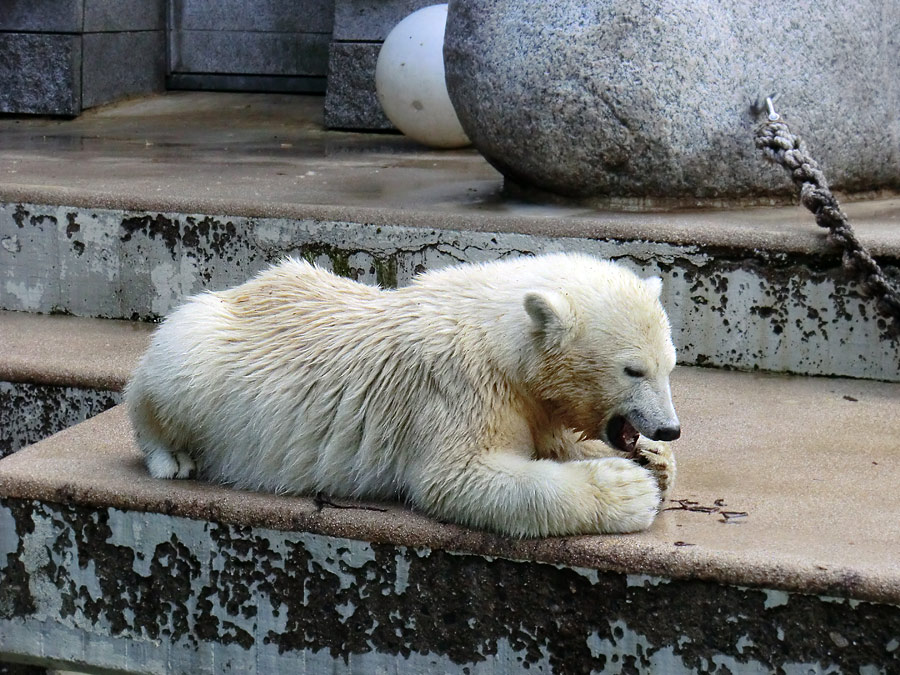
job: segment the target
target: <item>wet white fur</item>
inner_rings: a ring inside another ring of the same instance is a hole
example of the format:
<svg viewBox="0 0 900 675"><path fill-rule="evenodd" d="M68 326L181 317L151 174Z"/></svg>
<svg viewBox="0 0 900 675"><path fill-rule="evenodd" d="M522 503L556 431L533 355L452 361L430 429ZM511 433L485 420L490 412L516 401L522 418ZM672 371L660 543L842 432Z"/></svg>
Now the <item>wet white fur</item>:
<svg viewBox="0 0 900 675"><path fill-rule="evenodd" d="M661 499L657 479L670 488L675 464L667 444L641 441L652 471L616 454L599 440L611 416L641 405L653 416L672 414L668 376L676 362L668 322L658 300L660 280L642 280L621 266L582 255L560 254L454 267L421 275L408 287L385 291L344 279L298 260L287 260L234 289L195 296L162 323L127 387L126 400L138 441L154 477L188 477L196 466L203 478L253 490L380 499L400 498L437 518L517 536L636 531L650 526ZM627 365L647 374L637 380L622 371Z"/></svg>

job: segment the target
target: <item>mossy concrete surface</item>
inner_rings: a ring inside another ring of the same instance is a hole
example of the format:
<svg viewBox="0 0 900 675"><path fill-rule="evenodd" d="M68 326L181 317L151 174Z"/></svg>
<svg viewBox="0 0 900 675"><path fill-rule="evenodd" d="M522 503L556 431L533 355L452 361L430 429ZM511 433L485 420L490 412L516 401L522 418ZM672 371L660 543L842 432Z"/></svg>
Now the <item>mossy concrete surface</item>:
<svg viewBox="0 0 900 675"><path fill-rule="evenodd" d="M121 391L141 351L146 347L153 325L144 323L100 320L57 315L42 316L20 312L0 311L0 424L0 458L104 411L122 401Z"/></svg>

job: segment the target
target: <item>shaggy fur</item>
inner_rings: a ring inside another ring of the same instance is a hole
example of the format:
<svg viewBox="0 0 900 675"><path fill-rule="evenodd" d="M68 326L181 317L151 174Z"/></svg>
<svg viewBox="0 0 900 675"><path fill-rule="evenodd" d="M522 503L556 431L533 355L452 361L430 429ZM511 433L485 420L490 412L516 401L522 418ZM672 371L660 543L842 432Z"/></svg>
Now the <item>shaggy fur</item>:
<svg viewBox="0 0 900 675"><path fill-rule="evenodd" d="M195 296L162 323L127 387L126 400L137 438L153 477L186 479L197 471L204 479L248 489L300 495L322 491L333 496L404 500L434 517L517 536L639 531L651 525L664 489L674 482L675 463L667 444L642 438L634 455L648 468L618 455L604 443L611 418L622 414L647 437L660 425L677 425L667 379L676 362L668 322L659 300L660 280L642 280L621 266L581 255L562 254L448 268L417 277L409 287L388 291L356 283L295 259L285 260L237 288Z"/></svg>

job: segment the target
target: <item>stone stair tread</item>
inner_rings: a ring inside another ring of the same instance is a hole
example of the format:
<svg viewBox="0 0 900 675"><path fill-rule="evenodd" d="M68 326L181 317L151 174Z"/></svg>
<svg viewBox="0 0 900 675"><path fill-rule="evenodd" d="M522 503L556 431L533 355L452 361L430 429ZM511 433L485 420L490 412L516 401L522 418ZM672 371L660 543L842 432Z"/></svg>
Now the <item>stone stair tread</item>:
<svg viewBox="0 0 900 675"><path fill-rule="evenodd" d="M900 604L900 504L895 495L900 479L900 385L857 380L744 373L698 368L678 368L673 376L673 392L685 432L675 446L680 475L673 497L650 530L636 535L513 540L436 522L396 504L378 505L377 509L318 507L313 499L251 493L190 481L165 481L149 478L135 446L121 405L0 461L0 497L39 500L154 512L279 530L304 531L398 545L442 549L672 578L691 578ZM341 506L365 506L337 499Z"/></svg>
<svg viewBox="0 0 900 675"><path fill-rule="evenodd" d="M652 212L603 211L570 205L534 205L499 198L503 178L475 150L431 151L401 136L327 131L321 125L321 97L201 92L174 92L92 110L73 120L0 118L0 202L252 217L277 217L558 236L649 240L674 243L809 252L830 250L823 233L802 207L659 210ZM844 205L860 238L875 255L897 255L900 250L900 199L881 198ZM778 172L760 158L760 170Z"/></svg>
<svg viewBox="0 0 900 675"><path fill-rule="evenodd" d="M0 311L0 380L55 385L76 386L119 391L124 385L137 359L146 347L154 326L148 323L54 315L43 315L11 311Z"/></svg>

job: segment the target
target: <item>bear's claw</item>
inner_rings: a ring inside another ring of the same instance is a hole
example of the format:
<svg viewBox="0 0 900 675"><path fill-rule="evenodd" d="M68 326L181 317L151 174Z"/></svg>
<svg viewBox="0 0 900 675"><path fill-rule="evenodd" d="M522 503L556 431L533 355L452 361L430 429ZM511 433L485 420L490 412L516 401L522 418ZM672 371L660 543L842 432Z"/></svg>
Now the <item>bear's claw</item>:
<svg viewBox="0 0 900 675"><path fill-rule="evenodd" d="M655 477L664 500L674 488L677 469L677 464L670 443L662 441L652 441L641 437L633 453L629 454L629 459L648 469Z"/></svg>

